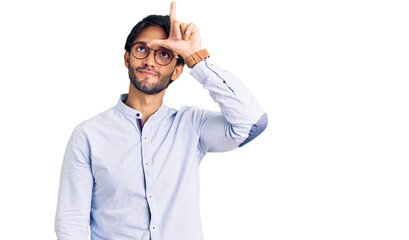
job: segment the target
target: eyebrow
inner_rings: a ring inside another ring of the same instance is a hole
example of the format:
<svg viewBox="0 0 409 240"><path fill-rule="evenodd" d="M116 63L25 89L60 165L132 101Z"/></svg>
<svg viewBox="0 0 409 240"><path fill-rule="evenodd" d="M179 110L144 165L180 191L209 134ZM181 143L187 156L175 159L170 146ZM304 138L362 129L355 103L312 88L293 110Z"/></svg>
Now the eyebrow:
<svg viewBox="0 0 409 240"><path fill-rule="evenodd" d="M147 45L147 42L141 41L137 41L132 44L143 44Z"/></svg>

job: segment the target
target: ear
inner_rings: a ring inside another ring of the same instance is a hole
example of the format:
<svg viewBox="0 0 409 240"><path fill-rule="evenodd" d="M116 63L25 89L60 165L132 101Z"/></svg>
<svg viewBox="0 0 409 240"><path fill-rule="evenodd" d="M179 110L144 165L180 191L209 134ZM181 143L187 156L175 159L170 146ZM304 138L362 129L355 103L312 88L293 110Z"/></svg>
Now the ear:
<svg viewBox="0 0 409 240"><path fill-rule="evenodd" d="M129 53L127 50L124 55L124 59L125 65L128 69L129 67L129 56L130 58Z"/></svg>
<svg viewBox="0 0 409 240"><path fill-rule="evenodd" d="M171 80L175 80L182 74L184 66L183 64L178 64L175 68L175 69L172 75Z"/></svg>

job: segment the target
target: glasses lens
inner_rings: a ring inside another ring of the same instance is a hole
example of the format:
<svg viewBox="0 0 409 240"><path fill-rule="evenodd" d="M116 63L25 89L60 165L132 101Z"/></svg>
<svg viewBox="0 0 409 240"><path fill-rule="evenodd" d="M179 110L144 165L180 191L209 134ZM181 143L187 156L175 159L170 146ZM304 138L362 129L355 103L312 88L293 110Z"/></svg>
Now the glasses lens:
<svg viewBox="0 0 409 240"><path fill-rule="evenodd" d="M159 49L161 50L157 50L155 57L155 61L156 60L158 64L162 65L166 65L170 63L172 60L174 56L173 55L169 50L163 49Z"/></svg>
<svg viewBox="0 0 409 240"><path fill-rule="evenodd" d="M167 49L160 49L158 50L153 50L155 51L155 55L154 57L156 62L160 65L168 65L173 59L174 57L173 52ZM150 51L150 50L145 44L140 43L133 45L133 46L131 50L133 56L138 59L143 59L147 57Z"/></svg>
<svg viewBox="0 0 409 240"><path fill-rule="evenodd" d="M148 54L149 53L149 49L145 45L141 44L135 44L132 49L132 52L135 57L141 59L145 58Z"/></svg>

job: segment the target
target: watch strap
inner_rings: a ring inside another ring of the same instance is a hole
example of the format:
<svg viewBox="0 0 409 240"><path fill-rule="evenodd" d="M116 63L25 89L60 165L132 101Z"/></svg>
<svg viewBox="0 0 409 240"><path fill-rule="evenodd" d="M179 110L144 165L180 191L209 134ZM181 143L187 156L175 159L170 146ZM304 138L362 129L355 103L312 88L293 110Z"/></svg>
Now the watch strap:
<svg viewBox="0 0 409 240"><path fill-rule="evenodd" d="M185 61L187 65L189 68L193 68L197 63L205 59L210 56L206 49L203 49L195 53L188 57Z"/></svg>

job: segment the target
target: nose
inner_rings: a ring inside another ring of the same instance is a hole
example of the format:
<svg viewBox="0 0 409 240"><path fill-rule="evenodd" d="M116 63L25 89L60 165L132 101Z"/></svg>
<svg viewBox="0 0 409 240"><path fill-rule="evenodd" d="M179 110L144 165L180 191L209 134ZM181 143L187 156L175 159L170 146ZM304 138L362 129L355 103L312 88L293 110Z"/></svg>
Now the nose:
<svg viewBox="0 0 409 240"><path fill-rule="evenodd" d="M144 59L143 60L143 64L150 67L155 67L156 63L154 57L155 59L155 52L153 50L149 50L151 51L149 52L147 57Z"/></svg>

